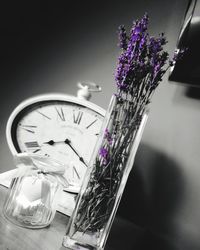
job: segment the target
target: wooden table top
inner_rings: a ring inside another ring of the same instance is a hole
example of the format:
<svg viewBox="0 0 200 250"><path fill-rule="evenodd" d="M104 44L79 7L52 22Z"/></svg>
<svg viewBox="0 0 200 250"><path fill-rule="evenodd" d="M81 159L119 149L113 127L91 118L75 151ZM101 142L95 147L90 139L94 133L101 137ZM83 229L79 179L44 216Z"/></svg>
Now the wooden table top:
<svg viewBox="0 0 200 250"><path fill-rule="evenodd" d="M0 186L0 250L59 250L63 249L62 245L62 241L65 233L67 224L69 219L66 215L56 212L55 217L50 226L42 229L28 229L17 226L7 220L4 216L2 212L3 205L6 197L7 188Z"/></svg>
<svg viewBox="0 0 200 250"><path fill-rule="evenodd" d="M62 241L66 231L67 224L69 220L69 217L56 211L55 217L50 226L42 229L29 229L17 226L6 219L3 214L2 210L6 195L8 189L0 185L0 250L66 250L68 249L62 246ZM138 246L138 241L140 242L143 231L132 223L119 217L116 217L113 224L111 232L106 245L105 250L122 250L120 249L133 250L133 249L144 250Z"/></svg>

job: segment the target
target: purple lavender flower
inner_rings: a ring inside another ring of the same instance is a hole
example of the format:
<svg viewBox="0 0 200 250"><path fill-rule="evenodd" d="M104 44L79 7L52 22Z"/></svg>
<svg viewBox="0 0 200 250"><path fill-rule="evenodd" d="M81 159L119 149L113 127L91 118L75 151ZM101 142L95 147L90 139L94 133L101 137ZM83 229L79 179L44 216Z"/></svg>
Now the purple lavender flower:
<svg viewBox="0 0 200 250"><path fill-rule="evenodd" d="M147 40L147 35L143 35L140 41L139 45L139 49L142 50L144 47L145 49L145 47Z"/></svg>
<svg viewBox="0 0 200 250"><path fill-rule="evenodd" d="M125 55L126 54L122 54L119 58L119 62L118 67L115 74L115 78L117 85L118 88L124 90L127 88L126 81L126 76L128 73L129 69L129 65L127 61L127 59Z"/></svg>
<svg viewBox="0 0 200 250"><path fill-rule="evenodd" d="M163 50L163 44L164 46L167 42L165 36L164 38L164 33L161 33L158 38L152 37L150 37L149 42L149 54L153 54L152 53L156 55L157 54L161 51Z"/></svg>
<svg viewBox="0 0 200 250"><path fill-rule="evenodd" d="M125 92L127 92L130 86L130 82L132 82L135 77L135 73L137 72L137 68L141 73L141 68L145 68L145 59L144 61L146 50L146 46L148 38L148 34L146 33L147 29L148 21L149 19L147 14L145 14L143 18L134 22L133 26L130 33L131 33L130 37L127 36L126 33L124 26L121 26L120 39L121 48L123 48L123 51L119 58L118 65L115 75L116 84L119 89ZM137 66L139 65L140 67Z"/></svg>
<svg viewBox="0 0 200 250"><path fill-rule="evenodd" d="M128 37L124 26L120 27L119 39L120 43L120 48L122 48L122 52L118 60L118 64L115 73L115 80L119 93L129 94L133 97L137 95L135 91L139 90L141 85L146 85L140 88L146 91L153 91L158 85L161 81L164 74L168 69L169 67L174 65L176 61L180 59L185 51L180 51L175 53L173 58L170 62L168 58L169 57L168 53L163 48L167 41L163 32L157 37L150 37L147 31L148 21L149 23L149 18L146 13L141 19L134 22ZM169 66L164 67L167 61L169 62ZM141 94L141 97L146 94L145 93Z"/></svg>
<svg viewBox="0 0 200 250"><path fill-rule="evenodd" d="M127 47L127 39L126 30L124 26L125 25L120 25L119 28L119 46L120 48L125 50Z"/></svg>
<svg viewBox="0 0 200 250"><path fill-rule="evenodd" d="M99 155L103 157L104 158L106 158L108 154L108 150L105 148L100 148Z"/></svg>
<svg viewBox="0 0 200 250"><path fill-rule="evenodd" d="M149 41L148 52L148 56L150 60L150 64L153 68L158 67L159 64L160 66L161 68L165 63L167 59L168 55L169 54L165 52L164 54L162 53L163 49L163 45L166 44L166 40L163 33L158 37L160 38L150 37Z"/></svg>
<svg viewBox="0 0 200 250"><path fill-rule="evenodd" d="M102 147L101 147L99 151L99 155L101 156L103 160L103 164L106 165L108 163L109 153L108 155L108 150L106 148Z"/></svg>
<svg viewBox="0 0 200 250"><path fill-rule="evenodd" d="M157 75L161 68L161 64L159 63L157 63L154 68L154 77Z"/></svg>
<svg viewBox="0 0 200 250"><path fill-rule="evenodd" d="M111 145L113 140L112 137L111 133L109 132L107 128L106 129L104 133L104 136L106 140L107 140L110 145Z"/></svg>
<svg viewBox="0 0 200 250"><path fill-rule="evenodd" d="M131 35L130 39L132 43L133 42L140 40L142 34L143 34L147 31L148 21L149 23L149 18L147 14L145 14L141 20L136 20L138 21L134 22L131 30Z"/></svg>

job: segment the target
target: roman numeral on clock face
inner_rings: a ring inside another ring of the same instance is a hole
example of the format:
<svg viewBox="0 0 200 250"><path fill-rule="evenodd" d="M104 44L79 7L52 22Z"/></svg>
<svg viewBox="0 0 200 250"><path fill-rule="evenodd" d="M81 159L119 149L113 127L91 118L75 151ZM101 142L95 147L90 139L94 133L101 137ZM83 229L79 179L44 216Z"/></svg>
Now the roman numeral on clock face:
<svg viewBox="0 0 200 250"><path fill-rule="evenodd" d="M34 125L24 125L20 123L19 126L24 130L30 133L34 133L33 134L35 133L34 129L38 127Z"/></svg>
<svg viewBox="0 0 200 250"><path fill-rule="evenodd" d="M87 129L92 126L96 121L97 123L97 119L94 120L94 121L89 124L86 128Z"/></svg>
<svg viewBox="0 0 200 250"><path fill-rule="evenodd" d="M51 118L45 114L39 111L36 112L38 113L44 117L50 120L51 120Z"/></svg>
<svg viewBox="0 0 200 250"><path fill-rule="evenodd" d="M80 124L83 114L83 112L82 111L78 111L77 115L76 113L75 115L75 111L73 111L73 122L76 124Z"/></svg>
<svg viewBox="0 0 200 250"><path fill-rule="evenodd" d="M55 108L58 115L62 121L65 121L65 115L64 114L62 106L59 110L56 106Z"/></svg>
<svg viewBox="0 0 200 250"><path fill-rule="evenodd" d="M24 130L30 133L34 133L33 134L36 132L32 130L24 127L22 127Z"/></svg>
<svg viewBox="0 0 200 250"><path fill-rule="evenodd" d="M37 128L37 126L35 125L26 125L18 124L21 126L24 128L24 127L27 128Z"/></svg>
<svg viewBox="0 0 200 250"><path fill-rule="evenodd" d="M40 147L37 141L32 141L30 142L25 142L25 146L28 148L39 148Z"/></svg>

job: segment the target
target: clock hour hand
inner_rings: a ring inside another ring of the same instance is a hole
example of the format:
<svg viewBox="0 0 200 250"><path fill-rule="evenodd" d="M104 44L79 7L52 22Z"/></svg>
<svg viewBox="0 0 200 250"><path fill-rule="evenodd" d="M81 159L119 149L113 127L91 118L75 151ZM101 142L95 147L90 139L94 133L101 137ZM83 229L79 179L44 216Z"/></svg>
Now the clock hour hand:
<svg viewBox="0 0 200 250"><path fill-rule="evenodd" d="M71 141L68 139L67 138L64 142L66 143L64 144L67 144L79 158L80 161L87 167L88 167L83 158L83 157L80 156L80 155L75 148L71 145Z"/></svg>
<svg viewBox="0 0 200 250"><path fill-rule="evenodd" d="M54 145L56 143L52 140L51 140L47 142L42 143L45 144Z"/></svg>
<svg viewBox="0 0 200 250"><path fill-rule="evenodd" d="M52 146L53 145L57 143L63 143L65 141L57 141L51 140L47 142L42 143L44 144L48 144Z"/></svg>

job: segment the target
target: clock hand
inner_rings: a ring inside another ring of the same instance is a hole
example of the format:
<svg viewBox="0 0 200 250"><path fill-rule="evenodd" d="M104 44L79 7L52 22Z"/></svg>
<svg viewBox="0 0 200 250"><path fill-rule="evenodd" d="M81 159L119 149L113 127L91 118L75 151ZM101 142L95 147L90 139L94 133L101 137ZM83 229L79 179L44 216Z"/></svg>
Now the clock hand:
<svg viewBox="0 0 200 250"><path fill-rule="evenodd" d="M55 142L52 140L51 140L47 142L42 143L45 144L54 145Z"/></svg>
<svg viewBox="0 0 200 250"><path fill-rule="evenodd" d="M45 144L54 145L56 143L62 143L66 141L57 141L51 140L47 142L42 143Z"/></svg>
<svg viewBox="0 0 200 250"><path fill-rule="evenodd" d="M87 167L88 167L83 158L84 157L81 157L74 147L71 145L71 141L68 139L66 139L65 142L74 152L79 158L80 161Z"/></svg>
<svg viewBox="0 0 200 250"><path fill-rule="evenodd" d="M71 145L71 141L68 139L64 140L66 141L56 141L56 142L53 140L47 141L49 142L45 142L42 144L48 144L52 146L56 143L61 143L63 142L68 145L79 158L80 162L81 161L87 168L88 166L85 162L83 158L83 157L80 156L80 155L75 148Z"/></svg>

